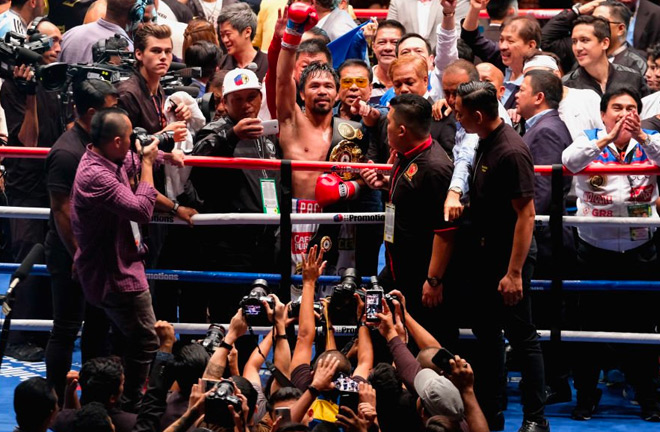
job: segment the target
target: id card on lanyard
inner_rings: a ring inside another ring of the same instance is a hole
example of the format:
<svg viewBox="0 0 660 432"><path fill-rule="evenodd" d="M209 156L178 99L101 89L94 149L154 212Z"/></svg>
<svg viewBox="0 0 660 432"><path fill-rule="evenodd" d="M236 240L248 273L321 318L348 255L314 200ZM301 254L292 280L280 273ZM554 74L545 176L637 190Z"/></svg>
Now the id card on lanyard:
<svg viewBox="0 0 660 432"><path fill-rule="evenodd" d="M262 178L260 180L261 194L263 206L263 212L266 214L279 214L279 208L275 181L274 179Z"/></svg>

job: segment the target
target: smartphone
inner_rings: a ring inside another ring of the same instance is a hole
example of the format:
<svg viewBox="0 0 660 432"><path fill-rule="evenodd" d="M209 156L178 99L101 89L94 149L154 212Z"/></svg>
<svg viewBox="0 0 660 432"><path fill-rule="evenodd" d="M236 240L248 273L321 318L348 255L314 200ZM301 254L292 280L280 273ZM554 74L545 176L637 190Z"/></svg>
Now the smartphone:
<svg viewBox="0 0 660 432"><path fill-rule="evenodd" d="M170 103L171 104L169 112L175 113L178 106L175 102L171 100Z"/></svg>
<svg viewBox="0 0 660 432"><path fill-rule="evenodd" d="M367 290L365 297L365 304L366 322L378 322L379 320L377 314L382 313L383 309L382 305L383 295L383 290Z"/></svg>
<svg viewBox="0 0 660 432"><path fill-rule="evenodd" d="M218 380L206 379L202 379L203 385L203 389L204 393L205 393L211 390L217 386L220 381Z"/></svg>
<svg viewBox="0 0 660 432"><path fill-rule="evenodd" d="M359 396L358 392L348 391L341 391L339 398L339 407L344 406L350 408L353 412L357 414L358 412Z"/></svg>
<svg viewBox="0 0 660 432"><path fill-rule="evenodd" d="M291 421L291 415L290 408L288 407L280 407L274 409L275 417L276 419L280 417L283 419L280 422L281 425L286 423L290 423Z"/></svg>
<svg viewBox="0 0 660 432"><path fill-rule="evenodd" d="M278 120L265 120L267 121L262 121L263 131L263 135L266 136L271 135L275 135L279 133L279 124Z"/></svg>
<svg viewBox="0 0 660 432"><path fill-rule="evenodd" d="M444 375L447 376L451 375L452 369L451 364L450 366L449 360L454 360L454 354L453 354L445 348L440 348L436 355L432 359L433 364L434 364L443 371Z"/></svg>

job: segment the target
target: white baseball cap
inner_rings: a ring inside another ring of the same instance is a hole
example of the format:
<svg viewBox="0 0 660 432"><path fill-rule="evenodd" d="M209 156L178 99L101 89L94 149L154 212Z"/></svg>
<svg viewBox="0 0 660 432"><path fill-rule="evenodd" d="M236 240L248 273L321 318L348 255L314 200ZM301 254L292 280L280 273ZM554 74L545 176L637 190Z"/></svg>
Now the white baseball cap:
<svg viewBox="0 0 660 432"><path fill-rule="evenodd" d="M261 90L261 85L257 77L253 71L246 69L237 68L230 71L226 74L223 83L223 96L236 91L252 89Z"/></svg>

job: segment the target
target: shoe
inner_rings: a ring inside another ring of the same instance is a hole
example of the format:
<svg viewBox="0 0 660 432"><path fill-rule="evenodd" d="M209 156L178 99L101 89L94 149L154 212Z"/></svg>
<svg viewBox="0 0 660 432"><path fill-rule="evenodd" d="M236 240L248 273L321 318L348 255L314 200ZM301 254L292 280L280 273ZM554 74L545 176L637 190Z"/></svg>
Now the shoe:
<svg viewBox="0 0 660 432"><path fill-rule="evenodd" d="M546 386L546 405L550 405L560 403L570 402L572 399L572 394L570 386L567 382L554 387Z"/></svg>
<svg viewBox="0 0 660 432"><path fill-rule="evenodd" d="M45 350L38 346L28 342L24 344L8 344L5 351L5 355L13 358L20 361L31 362L35 362L44 361L45 355Z"/></svg>
<svg viewBox="0 0 660 432"><path fill-rule="evenodd" d="M653 422L660 422L660 404L657 402L653 402L651 403L645 403L641 405L641 416L644 421Z"/></svg>
<svg viewBox="0 0 660 432"><path fill-rule="evenodd" d="M529 420L524 420L522 425L518 431L519 432L550 432L550 426L548 420L543 420L543 422L537 422Z"/></svg>
<svg viewBox="0 0 660 432"><path fill-rule="evenodd" d="M590 420L593 414L598 407L600 400L602 396L602 390L596 388L596 390L592 397L583 399L578 392L578 399L576 407L573 410L571 414L571 418L575 420L581 421L586 420Z"/></svg>
<svg viewBox="0 0 660 432"><path fill-rule="evenodd" d="M490 431L503 431L504 429L505 419L504 414L501 410L494 415L487 417L487 421Z"/></svg>

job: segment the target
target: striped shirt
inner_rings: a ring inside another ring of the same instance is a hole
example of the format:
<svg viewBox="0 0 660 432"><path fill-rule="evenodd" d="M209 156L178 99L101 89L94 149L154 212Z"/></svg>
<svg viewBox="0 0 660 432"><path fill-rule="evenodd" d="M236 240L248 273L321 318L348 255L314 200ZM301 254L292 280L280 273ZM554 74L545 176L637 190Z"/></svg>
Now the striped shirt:
<svg viewBox="0 0 660 432"><path fill-rule="evenodd" d="M0 15L0 38L4 39L5 35L10 31L18 33L25 35L27 32L27 25L23 21L21 17L17 12L12 9L8 9L8 10Z"/></svg>

